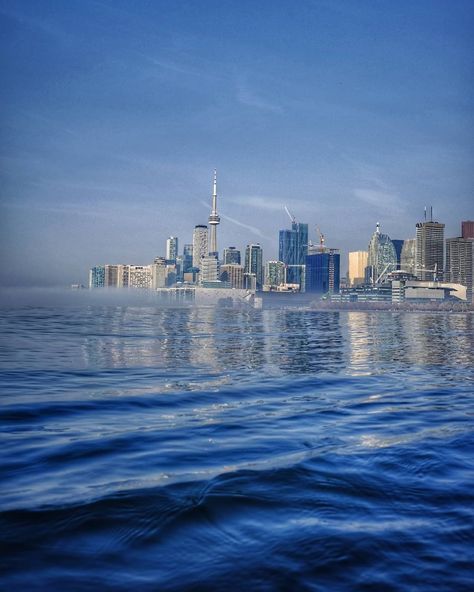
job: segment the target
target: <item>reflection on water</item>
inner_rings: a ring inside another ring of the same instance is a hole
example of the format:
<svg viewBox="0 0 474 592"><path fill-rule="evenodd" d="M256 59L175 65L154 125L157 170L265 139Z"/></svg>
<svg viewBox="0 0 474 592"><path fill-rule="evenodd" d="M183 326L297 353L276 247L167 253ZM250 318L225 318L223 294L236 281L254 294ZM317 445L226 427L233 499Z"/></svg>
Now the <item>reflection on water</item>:
<svg viewBox="0 0 474 592"><path fill-rule="evenodd" d="M161 309L142 307L119 306L115 307L88 307L74 312L57 310L53 319L42 309L30 310L28 314L15 318L14 330L9 326L7 313L2 320L2 329L7 336L11 332L10 351L0 350L0 355L19 366L23 364L34 367L113 368L140 367L176 371L179 375L192 377L193 369L214 373L231 373L236 379L262 370L266 375L294 374L347 373L357 375L382 372L399 367L439 365L448 360L453 364L465 366L471 364L474 345L473 317L469 314L381 312L332 312L281 310L241 310L210 308L189 308ZM48 341L47 353L44 347L45 337Z"/></svg>

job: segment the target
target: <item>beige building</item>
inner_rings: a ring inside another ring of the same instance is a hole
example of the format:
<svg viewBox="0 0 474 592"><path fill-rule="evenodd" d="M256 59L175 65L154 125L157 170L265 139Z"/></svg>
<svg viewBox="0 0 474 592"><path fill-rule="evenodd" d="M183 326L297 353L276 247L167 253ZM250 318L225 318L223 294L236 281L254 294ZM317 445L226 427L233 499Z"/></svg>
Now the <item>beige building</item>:
<svg viewBox="0 0 474 592"><path fill-rule="evenodd" d="M354 252L349 252L349 269L348 267L349 285L354 286L364 283L365 273L365 268L367 267L368 255L368 251L356 251Z"/></svg>

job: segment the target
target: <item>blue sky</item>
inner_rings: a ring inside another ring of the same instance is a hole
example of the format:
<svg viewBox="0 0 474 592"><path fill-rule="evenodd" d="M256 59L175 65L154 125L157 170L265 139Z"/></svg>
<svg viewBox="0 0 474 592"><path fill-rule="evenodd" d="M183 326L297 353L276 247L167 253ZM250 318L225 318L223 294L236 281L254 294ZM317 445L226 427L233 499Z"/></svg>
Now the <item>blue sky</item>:
<svg viewBox="0 0 474 592"><path fill-rule="evenodd" d="M74 281L86 282L89 266L107 262L147 263L164 252L167 235L178 235L181 247L191 240L193 225L206 222L210 207L212 172L217 167L221 224L218 230L219 248L261 242L266 260L277 256L278 230L290 224L283 208L286 204L298 220L309 223L312 240L319 225L329 245L340 248L345 262L348 250L365 249L377 221L392 238L411 238L426 205L433 205L435 218L446 223L446 236L458 236L461 219L474 219L473 49L474 3L467 1L376 1L302 0L296 3L272 1L170 1L70 0L0 1L2 86L1 143L1 285L67 285Z"/></svg>

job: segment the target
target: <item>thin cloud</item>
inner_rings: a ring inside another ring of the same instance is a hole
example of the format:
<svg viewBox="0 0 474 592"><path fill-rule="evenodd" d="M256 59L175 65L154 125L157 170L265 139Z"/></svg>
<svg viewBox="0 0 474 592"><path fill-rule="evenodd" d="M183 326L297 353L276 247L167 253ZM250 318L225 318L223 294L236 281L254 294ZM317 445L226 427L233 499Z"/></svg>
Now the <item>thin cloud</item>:
<svg viewBox="0 0 474 592"><path fill-rule="evenodd" d="M237 90L236 97L238 101L245 106L252 107L277 114L281 114L283 110L281 106L260 96L245 83L241 81L237 84Z"/></svg>

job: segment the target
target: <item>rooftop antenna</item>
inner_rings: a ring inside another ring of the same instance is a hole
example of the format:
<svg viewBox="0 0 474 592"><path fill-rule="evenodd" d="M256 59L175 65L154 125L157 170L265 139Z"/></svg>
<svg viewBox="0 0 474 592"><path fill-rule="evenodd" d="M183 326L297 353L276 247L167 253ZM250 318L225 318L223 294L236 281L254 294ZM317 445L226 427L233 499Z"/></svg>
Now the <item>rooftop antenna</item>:
<svg viewBox="0 0 474 592"><path fill-rule="evenodd" d="M430 209L430 221L433 222L433 207L431 204Z"/></svg>
<svg viewBox="0 0 474 592"><path fill-rule="evenodd" d="M427 219L427 209L425 205L424 210L424 220L426 223Z"/></svg>

